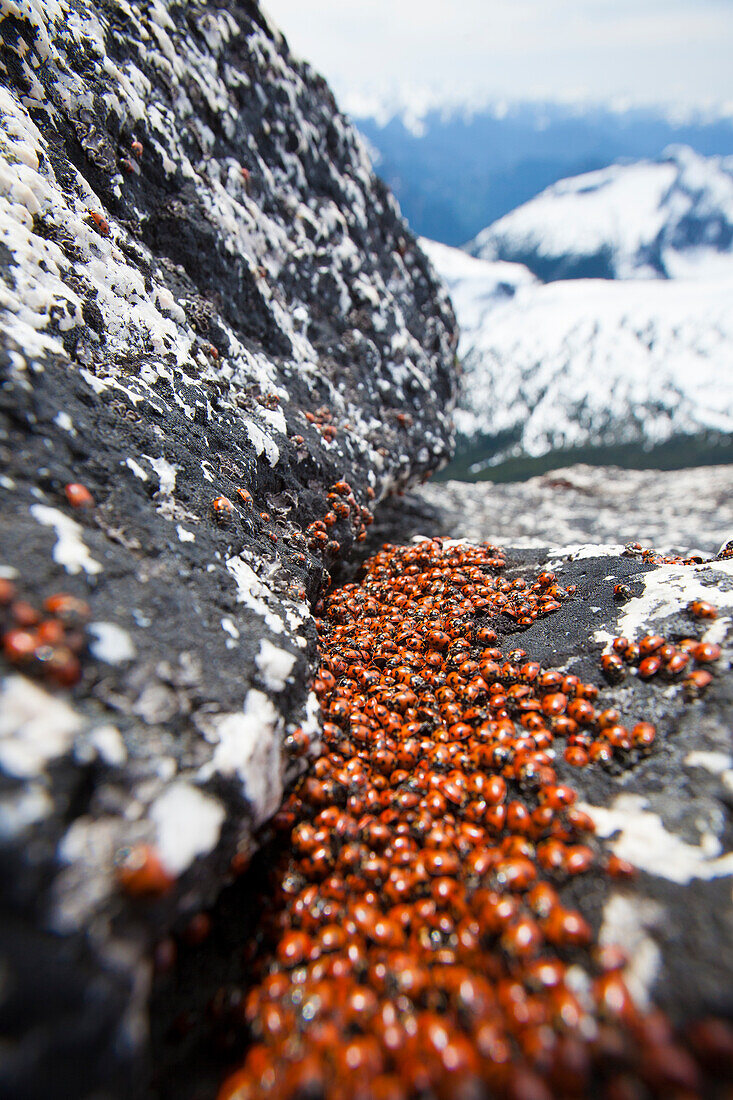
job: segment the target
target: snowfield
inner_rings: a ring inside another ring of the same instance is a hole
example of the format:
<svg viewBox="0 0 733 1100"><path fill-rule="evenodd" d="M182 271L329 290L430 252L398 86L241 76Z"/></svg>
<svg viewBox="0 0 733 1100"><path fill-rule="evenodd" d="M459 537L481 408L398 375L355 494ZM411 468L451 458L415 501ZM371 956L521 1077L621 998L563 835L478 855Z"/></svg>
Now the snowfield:
<svg viewBox="0 0 733 1100"><path fill-rule="evenodd" d="M520 289L512 300L496 306L471 336L464 330L464 398L456 414L457 428L466 436L521 430L521 453L536 456L558 448L645 440L654 445L678 434L695 434L707 429L733 433L733 280L722 281L661 282L582 280ZM461 297L453 296L460 321L462 317Z"/></svg>
<svg viewBox="0 0 733 1100"><path fill-rule="evenodd" d="M474 258L464 251L420 237L420 245L449 290L455 309L460 310L459 323L461 338L458 354L462 357L470 351L479 333L483 331L485 321L499 304L513 298L519 289L542 285L539 281L524 265L498 261L493 262Z"/></svg>

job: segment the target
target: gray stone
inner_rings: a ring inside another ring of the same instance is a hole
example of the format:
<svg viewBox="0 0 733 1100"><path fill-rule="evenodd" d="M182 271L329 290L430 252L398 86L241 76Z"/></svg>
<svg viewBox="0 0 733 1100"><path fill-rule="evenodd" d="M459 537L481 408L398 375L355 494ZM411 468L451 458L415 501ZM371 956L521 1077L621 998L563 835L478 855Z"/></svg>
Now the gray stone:
<svg viewBox="0 0 733 1100"><path fill-rule="evenodd" d="M722 465L670 471L640 470L573 465L518 483L465 482L453 481L423 486L415 497L438 511L430 520L447 534L460 530L462 536L476 541L491 540L503 545L523 547L561 546L576 543L607 543L624 544L637 541L663 552L714 554L733 534L733 467Z"/></svg>

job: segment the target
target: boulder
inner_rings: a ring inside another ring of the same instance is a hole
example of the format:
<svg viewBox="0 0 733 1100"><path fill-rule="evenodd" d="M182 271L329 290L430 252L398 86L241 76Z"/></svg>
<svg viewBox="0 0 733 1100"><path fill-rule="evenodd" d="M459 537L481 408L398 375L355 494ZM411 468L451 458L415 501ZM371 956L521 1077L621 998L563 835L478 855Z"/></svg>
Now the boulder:
<svg viewBox="0 0 733 1100"><path fill-rule="evenodd" d="M615 878L601 872L578 876L563 892L588 919L602 943L619 943L630 955L625 978L640 1007L660 1006L683 1029L705 1016L733 1013L733 914L730 903L733 850L731 839L733 760L730 732L733 719L733 559L729 550L710 560L680 559L630 547L589 544L540 552L533 550L510 552L513 559L554 571L562 585L577 585L576 595L558 611L516 637L516 642L544 666L560 669L600 688L595 712L616 707L628 727L639 721L653 722L657 735L649 751L632 751L607 765L578 767L559 760L559 777L578 792L579 806L591 815L604 852L630 862L637 871L632 878ZM621 636L635 643L655 635L676 646L686 637L710 645L712 661L691 659L682 671L673 674L663 659L658 670L646 679L638 660L624 661L618 675L601 669L603 654L613 653L612 640ZM699 689L689 677L693 668L712 673L710 685Z"/></svg>
<svg viewBox="0 0 733 1100"><path fill-rule="evenodd" d="M319 76L297 59L255 3L11 2L0 13L0 273L0 446L4 521L0 530L0 612L5 654L0 685L2 1058L0 1092L17 1097L138 1095L153 944L165 929L187 926L249 860L256 831L278 808L284 788L319 741L317 707L309 685L317 648L310 609L336 563L362 542L378 501L429 474L450 454L456 332L450 305L392 198L373 173L364 146Z"/></svg>

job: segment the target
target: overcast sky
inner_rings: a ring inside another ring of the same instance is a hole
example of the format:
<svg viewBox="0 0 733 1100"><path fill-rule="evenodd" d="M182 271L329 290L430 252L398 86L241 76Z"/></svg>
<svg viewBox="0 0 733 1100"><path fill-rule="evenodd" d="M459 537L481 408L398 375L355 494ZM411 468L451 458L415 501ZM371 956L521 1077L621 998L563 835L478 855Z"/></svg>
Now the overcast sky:
<svg viewBox="0 0 733 1100"><path fill-rule="evenodd" d="M733 0L264 0L265 7L288 39L292 49L315 65L328 79L345 107L353 106L355 93L391 94L400 89L430 89L448 102L485 96L516 98L612 97L628 95L636 101L694 103L733 100Z"/></svg>

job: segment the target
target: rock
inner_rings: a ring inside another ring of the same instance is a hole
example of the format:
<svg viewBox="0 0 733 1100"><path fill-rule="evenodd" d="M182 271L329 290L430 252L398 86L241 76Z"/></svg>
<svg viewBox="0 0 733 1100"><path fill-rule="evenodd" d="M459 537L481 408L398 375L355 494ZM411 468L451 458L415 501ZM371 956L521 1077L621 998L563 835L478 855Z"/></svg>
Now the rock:
<svg viewBox="0 0 733 1100"><path fill-rule="evenodd" d="M576 543L627 543L639 541L662 552L713 554L733 533L733 468L723 465L671 471L626 469L577 465L561 468L520 483L461 482L451 481L426 485L410 497L410 508L415 518L407 537L415 533L460 534L474 541L488 540L517 547L561 546Z"/></svg>
<svg viewBox="0 0 733 1100"><path fill-rule="evenodd" d="M541 554L534 550L510 552L512 557L554 570L563 585L577 584L577 595L556 614L537 622L516 639L532 658L597 684L601 689L595 710L616 706L629 721L650 720L658 734L650 754L633 756L622 766L576 768L560 762L560 776L578 790L581 806L591 814L606 850L630 861L639 871L635 879L611 881L602 875L580 877L568 892L606 942L620 942L630 952L630 985L640 1004L657 1004L680 1026L712 1013L728 1016L733 1008L733 918L730 902L733 850L731 827L733 760L730 732L733 715L733 563L730 558L691 564L658 564L631 550L588 545ZM721 656L709 667L714 674L709 689L693 698L679 678L660 673L645 682L633 668L619 684L607 683L598 662L619 634L635 641L653 633L673 642L688 636L721 645ZM718 611L716 620L695 618L688 605L695 600L705 600ZM618 583L630 590L628 600L613 595Z"/></svg>
<svg viewBox="0 0 733 1100"><path fill-rule="evenodd" d="M4 524L0 533L0 607L7 659L0 688L2 927L0 1013L5 1033L0 1091L18 1097L135 1095L145 1034L151 945L167 928L183 926L211 902L253 849L253 832L277 809L285 785L319 735L315 700L308 687L316 647L310 607L335 563L364 538L373 507L387 495L424 477L450 454L455 322L446 296L323 80L295 58L255 3L134 5L53 0L43 5L6 4L0 17L2 64L0 163L0 443Z"/></svg>

